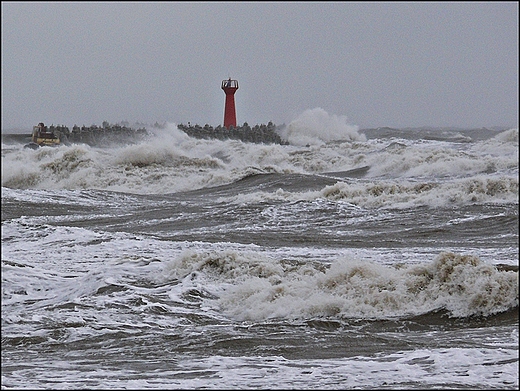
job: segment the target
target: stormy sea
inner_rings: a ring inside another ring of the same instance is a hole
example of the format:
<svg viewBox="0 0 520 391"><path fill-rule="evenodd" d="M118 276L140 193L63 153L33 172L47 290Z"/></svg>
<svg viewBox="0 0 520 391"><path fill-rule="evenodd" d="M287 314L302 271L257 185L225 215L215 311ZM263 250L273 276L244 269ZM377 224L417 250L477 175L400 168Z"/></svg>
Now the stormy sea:
<svg viewBox="0 0 520 391"><path fill-rule="evenodd" d="M148 136L131 143L92 146L81 142L55 147L24 148L24 144L5 137L2 142L1 251L2 266L1 389L519 389L519 268L518 129L394 128L360 129L341 117L313 108L277 131L286 144L191 137L174 124L148 130Z"/></svg>

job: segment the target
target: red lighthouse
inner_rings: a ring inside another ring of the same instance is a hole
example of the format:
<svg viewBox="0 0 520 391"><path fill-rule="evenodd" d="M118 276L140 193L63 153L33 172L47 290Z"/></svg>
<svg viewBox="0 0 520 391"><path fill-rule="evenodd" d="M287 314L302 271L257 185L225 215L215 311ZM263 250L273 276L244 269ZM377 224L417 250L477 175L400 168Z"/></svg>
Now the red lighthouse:
<svg viewBox="0 0 520 391"><path fill-rule="evenodd" d="M225 107L224 116L224 127L228 128L231 126L236 127L236 114L234 96L235 93L238 88L238 81L230 78L227 80L223 80L221 87L224 91L226 95Z"/></svg>

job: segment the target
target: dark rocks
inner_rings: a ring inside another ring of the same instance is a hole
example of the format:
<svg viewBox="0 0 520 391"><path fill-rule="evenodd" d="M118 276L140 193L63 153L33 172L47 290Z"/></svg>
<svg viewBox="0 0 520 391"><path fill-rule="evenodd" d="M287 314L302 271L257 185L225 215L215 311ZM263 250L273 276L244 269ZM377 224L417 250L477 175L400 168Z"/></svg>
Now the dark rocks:
<svg viewBox="0 0 520 391"><path fill-rule="evenodd" d="M199 125L183 124L179 124L178 128L186 133L191 137L202 139L218 139L223 140L230 139L239 140L244 142L274 144L288 145L288 142L282 139L276 131L276 127L271 121L267 124L256 125L252 128L246 121L242 126L232 127L227 128L220 125L214 128L207 124L202 127Z"/></svg>
<svg viewBox="0 0 520 391"><path fill-rule="evenodd" d="M125 122L118 124L110 124L105 120L100 127L94 124L88 127L84 125L80 127L75 124L71 131L68 127L61 125L52 125L47 129L60 139L61 144L82 143L97 147L110 146L116 144L130 144L138 142L151 135L144 125L136 129L131 127ZM276 132L277 127L271 122L266 125L262 124L251 127L246 121L242 126L232 127L227 128L222 126L213 127L207 124L203 126L187 124L189 125L179 124L178 128L183 131L191 137L201 139L239 140L243 142L256 143L288 145L287 141L281 139L280 135ZM161 125L156 123L150 128L164 128L167 124Z"/></svg>
<svg viewBox="0 0 520 391"><path fill-rule="evenodd" d="M66 128L65 138L63 138L64 133L62 133L62 139L64 143L84 143L93 146L106 146L116 144L125 144L138 142L148 135L146 128L142 128L134 129L125 125L118 124L110 125L108 122L104 121L101 127L94 125L87 127L84 125L80 127L76 125L74 125L71 132L68 132L68 128Z"/></svg>

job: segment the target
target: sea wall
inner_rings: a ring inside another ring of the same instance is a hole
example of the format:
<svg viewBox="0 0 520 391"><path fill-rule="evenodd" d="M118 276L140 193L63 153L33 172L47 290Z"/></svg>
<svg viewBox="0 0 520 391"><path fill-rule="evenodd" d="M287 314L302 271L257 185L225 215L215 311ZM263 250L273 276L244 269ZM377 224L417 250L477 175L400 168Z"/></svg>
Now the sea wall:
<svg viewBox="0 0 520 391"><path fill-rule="evenodd" d="M178 128L186 133L191 137L202 139L221 139L219 140L234 139L245 142L258 143L272 143L284 145L288 145L288 142L281 139L280 135L276 132L276 127L271 121L267 125L262 124L251 127L246 121L242 126L232 127L227 128L220 125L216 127L213 127L207 124L202 127L199 125L183 124L179 124Z"/></svg>
<svg viewBox="0 0 520 391"><path fill-rule="evenodd" d="M46 130L55 134L60 140L62 144L81 143L87 144L93 146L107 146L115 144L121 144L136 143L150 135L150 131L143 125L136 129L124 124L110 124L104 120L101 126L96 125L86 126L80 126L74 125L71 131L67 126L61 125L54 125L46 126ZM252 127L246 122L241 126L227 128L222 126L213 127L207 124L203 126L187 124L179 124L178 129L186 133L191 137L201 139L239 140L243 142L288 145L287 141L282 139L277 131L277 127L271 121L267 124L259 124ZM21 134L19 135L2 135L2 142L30 142L31 134ZM149 127L149 129L165 127L157 123Z"/></svg>

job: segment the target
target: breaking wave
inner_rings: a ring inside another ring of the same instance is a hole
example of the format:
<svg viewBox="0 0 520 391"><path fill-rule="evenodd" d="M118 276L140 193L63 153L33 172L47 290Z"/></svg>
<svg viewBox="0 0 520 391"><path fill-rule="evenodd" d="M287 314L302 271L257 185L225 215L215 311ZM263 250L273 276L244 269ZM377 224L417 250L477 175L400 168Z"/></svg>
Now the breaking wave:
<svg viewBox="0 0 520 391"><path fill-rule="evenodd" d="M303 319L321 318L344 319L368 318L373 319L407 318L444 309L453 317L487 316L507 311L518 307L518 271L499 271L495 266L482 262L478 257L444 252L428 264L387 266L354 259L339 259L328 266L319 262L275 261L252 254L229 252L200 253L189 251L167 265L166 274L183 281L184 287L191 286L209 292L210 296L218 299L218 305L225 314L239 320L257 321L274 318Z"/></svg>

